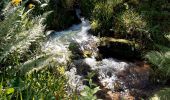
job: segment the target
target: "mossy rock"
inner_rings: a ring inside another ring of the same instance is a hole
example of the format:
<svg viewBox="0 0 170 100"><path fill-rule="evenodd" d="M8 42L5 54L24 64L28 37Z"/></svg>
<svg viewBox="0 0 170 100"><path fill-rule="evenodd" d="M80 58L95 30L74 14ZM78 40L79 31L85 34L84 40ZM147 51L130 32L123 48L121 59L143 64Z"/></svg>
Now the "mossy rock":
<svg viewBox="0 0 170 100"><path fill-rule="evenodd" d="M127 40L123 39L107 38L102 38L101 41L101 45L97 48L99 49L99 53L101 54L103 58L107 58L114 57L114 58L127 60L132 59L130 60L137 59L141 59L141 53L139 47L139 45L134 43L134 42Z"/></svg>

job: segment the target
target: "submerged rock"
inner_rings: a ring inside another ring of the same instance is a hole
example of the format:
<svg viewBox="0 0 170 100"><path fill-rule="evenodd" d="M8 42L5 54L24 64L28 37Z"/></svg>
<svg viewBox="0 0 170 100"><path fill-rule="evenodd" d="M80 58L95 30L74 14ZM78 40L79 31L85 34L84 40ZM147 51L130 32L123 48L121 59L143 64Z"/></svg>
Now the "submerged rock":
<svg viewBox="0 0 170 100"><path fill-rule="evenodd" d="M127 92L125 91L127 90L142 89L146 88L149 84L149 68L147 65L139 64L135 63L137 64L123 62L116 60L109 58L111 59L104 59L101 61L96 61L96 59L92 58L84 58L86 59L76 60L74 61L72 65L73 66L74 64L74 68L76 68L78 72L74 74L77 75L80 77L86 78L88 74L88 73L92 72L96 74L94 75L97 76L97 82L94 83L100 83L100 86L104 87L112 91L112 92L117 91ZM84 83L83 80L78 80L82 82L79 83ZM88 85L86 84L81 84L84 85ZM69 76L67 77L71 77L73 76Z"/></svg>

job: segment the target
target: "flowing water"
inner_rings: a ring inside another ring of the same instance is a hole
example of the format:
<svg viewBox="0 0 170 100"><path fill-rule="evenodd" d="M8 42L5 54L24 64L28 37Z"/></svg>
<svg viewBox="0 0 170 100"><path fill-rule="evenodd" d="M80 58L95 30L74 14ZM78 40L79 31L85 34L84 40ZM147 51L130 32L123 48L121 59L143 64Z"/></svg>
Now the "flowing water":
<svg viewBox="0 0 170 100"><path fill-rule="evenodd" d="M81 23L77 25L74 25L68 29L63 31L57 32L53 32L47 36L49 36L48 40L42 49L46 52L49 52L57 54L56 61L61 64L64 63L66 64L70 57L70 56L74 56L78 55L78 57L73 58L68 70L65 74L67 75L70 89L73 90L77 89L79 91L83 90L84 86L88 84L84 81L87 76L89 72L94 72L96 77L96 83L97 83L113 92L115 91L119 91L123 94L130 90L135 89L140 89L145 88L148 84L149 73L146 67L141 67L141 64L119 61L113 58L103 59L99 60L95 59L98 57L98 47L100 43L99 38L88 33L88 31L91 27L89 21L83 18L81 18ZM77 16L80 17L79 14L79 9L77 12ZM88 52L89 56L86 56L86 52ZM70 50L70 47L72 47L72 50Z"/></svg>

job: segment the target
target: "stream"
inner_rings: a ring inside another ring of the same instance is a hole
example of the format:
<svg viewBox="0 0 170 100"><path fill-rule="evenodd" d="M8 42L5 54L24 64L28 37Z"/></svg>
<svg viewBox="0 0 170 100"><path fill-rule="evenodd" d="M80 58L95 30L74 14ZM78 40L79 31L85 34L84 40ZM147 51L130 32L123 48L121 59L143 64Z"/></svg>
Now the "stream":
<svg viewBox="0 0 170 100"><path fill-rule="evenodd" d="M100 56L99 52L98 47L100 44L100 38L92 35L87 32L90 30L91 26L90 27L90 22L84 18L79 18L81 19L81 23L77 25L74 25L68 29L62 31L56 32L50 32L48 35L48 40L43 47L43 51L48 52L55 53L53 54L57 55L55 61L56 61L60 64L67 64L69 63L69 67L67 71L65 73L68 78L68 82L70 90L70 91L73 90L77 89L77 91L81 91L84 89L85 85L88 85L86 79L88 75L88 73L94 73L93 82L101 87L101 90L97 92L98 98L108 100L113 100L113 98L121 98L130 97L132 100L137 97L137 98L142 95L147 95L146 89L149 85L149 67L145 62L139 61L131 62L118 60L112 57L108 58L106 58L96 59ZM79 13L79 9L77 12L77 16L80 17ZM70 57L73 59L70 61L72 62L68 62Z"/></svg>

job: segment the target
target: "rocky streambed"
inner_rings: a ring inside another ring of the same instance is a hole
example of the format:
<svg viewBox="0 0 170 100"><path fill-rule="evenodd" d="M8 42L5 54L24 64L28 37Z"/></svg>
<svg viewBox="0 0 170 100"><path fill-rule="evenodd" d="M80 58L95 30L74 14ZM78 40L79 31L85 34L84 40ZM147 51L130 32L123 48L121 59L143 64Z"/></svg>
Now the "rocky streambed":
<svg viewBox="0 0 170 100"><path fill-rule="evenodd" d="M118 49L116 48L109 47L109 45L105 45L103 50L106 50L103 52L109 52L108 54L111 54L110 57L107 54L107 57L103 57L100 51L101 48L99 48L101 43L101 39L98 37L89 34L88 30L90 29L90 25L89 21L84 19L85 18L81 18L81 23L77 25L74 25L68 29L63 31L57 32L50 32L50 34L48 34L49 39L48 40L45 44L43 48L44 52L51 52L57 55L55 61L61 64L67 64L68 68L65 74L68 78L68 82L70 91L76 90L80 92L84 89L84 87L89 85L86 79L87 78L89 73L94 73L93 77L91 77L94 83L100 86L101 90L96 93L97 97L102 99L109 100L118 100L113 98L117 98L132 99L143 97L147 97L149 92L147 88L150 86L149 79L149 65L147 64L143 61L127 61L114 58L114 53L113 51L113 55L111 51L106 51L109 50L105 48L107 48Z"/></svg>

